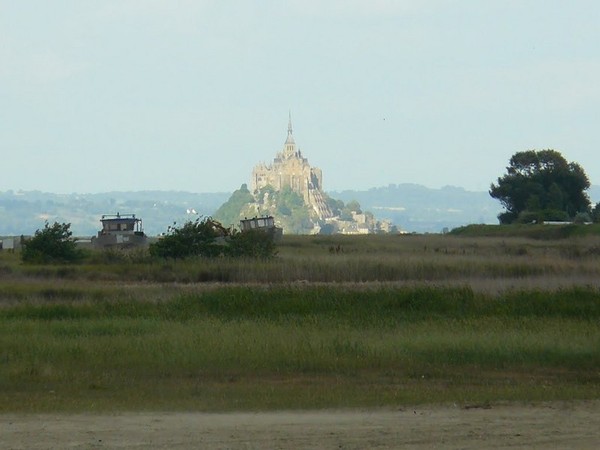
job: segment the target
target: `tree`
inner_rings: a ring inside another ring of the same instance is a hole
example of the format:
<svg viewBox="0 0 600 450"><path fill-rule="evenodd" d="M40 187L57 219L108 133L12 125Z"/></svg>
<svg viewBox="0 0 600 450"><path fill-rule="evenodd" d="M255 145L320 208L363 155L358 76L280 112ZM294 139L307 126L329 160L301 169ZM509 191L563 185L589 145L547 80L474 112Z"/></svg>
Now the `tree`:
<svg viewBox="0 0 600 450"><path fill-rule="evenodd" d="M352 212L352 211L358 214L361 214L362 212L361 207L358 201L354 200L352 200L346 204L346 209Z"/></svg>
<svg viewBox="0 0 600 450"><path fill-rule="evenodd" d="M224 253L223 246L216 240L220 237L226 237L230 232L218 222L210 218L206 218L187 222L181 227L177 227L175 224L168 229L167 234L156 242L150 245L149 250L151 255L165 258L182 259L192 256L214 257Z"/></svg>
<svg viewBox="0 0 600 450"><path fill-rule="evenodd" d="M60 223L56 222L52 225L46 222L43 230L37 230L32 238L24 241L21 255L23 262L32 263L70 263L79 261L83 258L83 254L71 237L70 223Z"/></svg>
<svg viewBox="0 0 600 450"><path fill-rule="evenodd" d="M590 187L590 183L583 169L579 164L572 162L567 162L561 154L553 149L537 151L533 150L515 153L511 158L507 169L507 173L498 179L497 184L492 184L489 192L492 197L498 199L506 211L498 216L501 223L524 222L534 220L564 220L574 218L579 212L590 212L590 201L585 191Z"/></svg>

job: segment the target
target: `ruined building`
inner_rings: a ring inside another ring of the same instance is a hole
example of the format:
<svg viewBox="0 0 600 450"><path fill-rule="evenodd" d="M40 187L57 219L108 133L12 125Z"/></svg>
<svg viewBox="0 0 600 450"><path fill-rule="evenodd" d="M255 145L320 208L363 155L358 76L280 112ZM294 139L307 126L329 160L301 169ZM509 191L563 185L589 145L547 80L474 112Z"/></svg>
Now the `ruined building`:
<svg viewBox="0 0 600 450"><path fill-rule="evenodd" d="M316 167L311 167L308 161L297 147L293 136L291 118L290 114L287 137L281 152L277 153L271 165L260 163L253 169L251 186L252 192L256 195L260 189L269 186L280 192L285 186L290 188L304 199L305 204L309 205L320 219L331 218L333 214L324 199L322 188L322 170Z"/></svg>

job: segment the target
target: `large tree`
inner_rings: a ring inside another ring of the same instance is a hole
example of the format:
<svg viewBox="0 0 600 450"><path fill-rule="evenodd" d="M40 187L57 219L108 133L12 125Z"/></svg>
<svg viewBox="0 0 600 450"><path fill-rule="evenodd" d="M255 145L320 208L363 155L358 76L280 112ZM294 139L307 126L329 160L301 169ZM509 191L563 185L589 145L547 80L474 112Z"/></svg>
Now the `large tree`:
<svg viewBox="0 0 600 450"><path fill-rule="evenodd" d="M492 197L499 200L506 211L498 216L501 223L524 222L534 220L568 220L573 218L578 212L590 212L590 201L586 191L590 187L590 183L582 167L577 163L569 162L557 151L549 149L537 151L532 150L515 153L511 158L507 169L507 173L498 179L497 184L492 184L489 192Z"/></svg>

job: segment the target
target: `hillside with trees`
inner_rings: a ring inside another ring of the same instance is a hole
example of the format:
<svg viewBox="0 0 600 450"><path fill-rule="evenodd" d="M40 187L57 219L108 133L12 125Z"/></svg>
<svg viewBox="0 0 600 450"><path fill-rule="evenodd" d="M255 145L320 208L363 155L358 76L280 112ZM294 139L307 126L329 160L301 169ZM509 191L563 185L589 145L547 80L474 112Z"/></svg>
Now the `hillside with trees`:
<svg viewBox="0 0 600 450"><path fill-rule="evenodd" d="M258 216L272 216L276 218L276 224L290 234L308 234L313 230L316 219L314 213L299 194L286 186L278 192L270 186L264 186L254 197L249 191L245 183L214 213L214 218L224 224L231 226L236 226L240 219Z"/></svg>
<svg viewBox="0 0 600 450"><path fill-rule="evenodd" d="M219 207L213 214L214 219L217 220L226 226L237 226L241 217L240 215L247 204L254 202L254 198L248 189L247 184L242 184L240 188L232 193L228 200Z"/></svg>

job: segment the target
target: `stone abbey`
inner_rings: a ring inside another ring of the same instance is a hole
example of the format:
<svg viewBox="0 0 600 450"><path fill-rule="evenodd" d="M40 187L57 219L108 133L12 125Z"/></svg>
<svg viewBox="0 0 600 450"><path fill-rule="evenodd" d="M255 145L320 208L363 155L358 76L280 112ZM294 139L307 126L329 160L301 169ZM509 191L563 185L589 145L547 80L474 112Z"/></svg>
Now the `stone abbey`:
<svg viewBox="0 0 600 450"><path fill-rule="evenodd" d="M261 189L270 186L277 191L287 187L302 196L304 202L312 208L319 219L327 219L333 217L333 213L325 201L322 186L322 170L316 167L311 167L308 161L297 147L294 139L290 114L288 125L287 138L281 151L277 153L272 163L268 165L261 163L254 167L252 175L251 187L255 197Z"/></svg>

